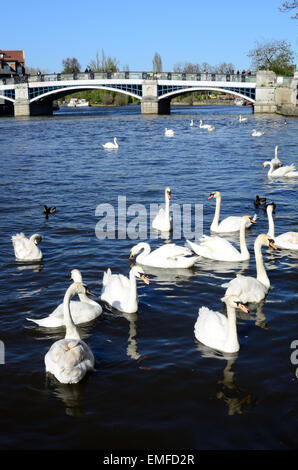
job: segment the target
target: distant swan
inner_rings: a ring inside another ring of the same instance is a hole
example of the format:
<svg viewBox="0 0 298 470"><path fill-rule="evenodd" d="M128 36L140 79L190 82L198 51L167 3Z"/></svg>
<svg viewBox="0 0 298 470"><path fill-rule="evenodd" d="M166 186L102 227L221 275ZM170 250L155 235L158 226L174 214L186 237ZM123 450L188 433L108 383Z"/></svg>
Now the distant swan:
<svg viewBox="0 0 298 470"><path fill-rule="evenodd" d="M102 301L106 302L109 306L125 313L135 313L138 309L138 299L136 278L140 278L147 284L149 284L149 280L145 275L141 266L135 266L130 269L129 278L121 274L112 274L110 268L103 274L103 285L101 297Z"/></svg>
<svg viewBox="0 0 298 470"><path fill-rule="evenodd" d="M76 325L89 322L98 317L102 312L102 307L96 302L88 298L86 294L94 296L87 287L84 292L78 294L80 301L70 301L70 310L73 321ZM51 314L46 317L39 319L33 319L27 318L27 320L33 322L42 327L53 328L59 327L65 325L64 307L62 302ZM71 270L71 277L74 282L83 282L81 273L78 269Z"/></svg>
<svg viewBox="0 0 298 470"><path fill-rule="evenodd" d="M44 359L46 371L54 375L59 382L67 384L78 383L85 375L89 371L94 369L94 357L92 352L88 345L80 338L80 335L72 319L69 304L72 297L77 294L84 294L86 289L82 283L77 282L72 284L66 291L63 302L66 330L65 338L55 342L46 354Z"/></svg>
<svg viewBox="0 0 298 470"><path fill-rule="evenodd" d="M42 240L42 236L38 234L34 234L28 239L23 233L19 233L11 237L14 250L15 256L18 261L34 261L41 260L43 256L41 250L37 246Z"/></svg>
<svg viewBox="0 0 298 470"><path fill-rule="evenodd" d="M221 237L217 236L210 236L204 235L201 239L201 243L197 244L188 240L186 241L192 249L196 254L206 258L221 261L233 262L249 260L250 256L249 252L247 248L245 236L246 228L246 224L250 222L255 223L254 219L249 216L244 216L241 218L240 235L240 252L227 240Z"/></svg>
<svg viewBox="0 0 298 470"><path fill-rule="evenodd" d="M247 118L243 118L240 114L239 118L239 122L243 122L247 121Z"/></svg>
<svg viewBox="0 0 298 470"><path fill-rule="evenodd" d="M174 136L174 131L171 129L169 129L165 128L165 136Z"/></svg>
<svg viewBox="0 0 298 470"><path fill-rule="evenodd" d="M145 242L140 242L131 249L130 254L130 260L142 250L144 251L136 257L136 263L146 266L161 268L188 268L194 265L198 258L198 256L194 256L192 251L185 247L179 246L175 244L165 244L151 252L151 248L149 244Z"/></svg>
<svg viewBox="0 0 298 470"><path fill-rule="evenodd" d="M253 129L252 134L252 136L257 137L255 136L260 136L264 135L264 132L258 131L255 129Z"/></svg>
<svg viewBox="0 0 298 470"><path fill-rule="evenodd" d="M219 223L220 212L221 204L221 193L218 191L214 191L216 192L211 193L208 199L216 198L216 205L214 217L210 229L211 231L219 233L235 232L240 230L242 216L231 216L224 219ZM246 228L250 227L253 223L251 219L246 222ZM254 222L257 217L256 214L253 217Z"/></svg>
<svg viewBox="0 0 298 470"><path fill-rule="evenodd" d="M202 128L207 129L211 131L215 129L215 127L211 125L205 124L203 126L202 121L203 120L200 120L200 124L199 127Z"/></svg>
<svg viewBox="0 0 298 470"><path fill-rule="evenodd" d="M114 143L110 142L108 142L105 144L103 144L103 147L106 149L118 149L119 147L118 143L117 142L117 137L114 137Z"/></svg>
<svg viewBox="0 0 298 470"><path fill-rule="evenodd" d="M271 167L270 168L267 175L269 177L298 177L298 171L296 171L296 168L294 164L288 165L289 166L284 166L274 169L274 166L271 161L266 161L262 164L264 168L269 165Z"/></svg>
<svg viewBox="0 0 298 470"><path fill-rule="evenodd" d="M238 297L233 295L227 296L227 295L220 300L226 303L227 309L227 316L212 310L204 306L199 309L198 316L194 327L194 331L196 339L207 346L216 350L228 353L232 353L237 352L240 348L238 340L236 321L236 308L240 309L246 313L248 313L248 309L243 305Z"/></svg>
<svg viewBox="0 0 298 470"><path fill-rule="evenodd" d="M271 162L273 166L273 170L282 166L283 166L283 165L279 158L278 157L278 145L276 145L275 148L275 154L274 158L271 159Z"/></svg>
<svg viewBox="0 0 298 470"><path fill-rule="evenodd" d="M275 230L274 225L273 214L275 211L275 204L271 203L266 206L266 210L268 218L269 225L267 235L274 240L274 244L278 247L277 248L293 250L298 250L298 232L290 231L282 234L275 237Z"/></svg>
<svg viewBox="0 0 298 470"><path fill-rule="evenodd" d="M171 187L166 187L165 190L165 209L161 207L159 211L155 217L152 222L152 227L159 231L166 232L171 231L172 227L170 212Z"/></svg>
<svg viewBox="0 0 298 470"><path fill-rule="evenodd" d="M191 119L190 123L190 127L193 127L194 125L193 119Z"/></svg>
<svg viewBox="0 0 298 470"><path fill-rule="evenodd" d="M259 234L254 243L254 248L256 264L257 277L245 276L239 274L231 281L223 285L227 288L225 296L234 295L238 296L239 300L243 303L253 302L257 303L264 299L270 287L270 282L265 269L261 250L262 246L273 247L271 248L277 249L271 237L265 234Z"/></svg>

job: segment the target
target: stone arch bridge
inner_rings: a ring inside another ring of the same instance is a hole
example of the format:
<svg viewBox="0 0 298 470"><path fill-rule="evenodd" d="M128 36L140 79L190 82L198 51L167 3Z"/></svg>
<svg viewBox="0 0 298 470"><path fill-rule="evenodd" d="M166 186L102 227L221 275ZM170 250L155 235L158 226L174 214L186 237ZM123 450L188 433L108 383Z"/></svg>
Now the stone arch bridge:
<svg viewBox="0 0 298 470"><path fill-rule="evenodd" d="M284 77L277 77L273 72L261 71L255 75L247 74L222 74L200 73L196 74L176 73L119 72L58 74L47 74L4 79L0 80L0 100L13 108L14 116L22 116L51 114L53 101L75 92L93 89L102 89L126 94L138 99L141 104L141 113L146 114L169 114L171 99L182 94L205 90L229 93L236 97L240 97L253 104L255 112L275 112L276 108L275 97L275 91L278 84L278 79L282 79L279 84L288 89L292 84L283 82Z"/></svg>

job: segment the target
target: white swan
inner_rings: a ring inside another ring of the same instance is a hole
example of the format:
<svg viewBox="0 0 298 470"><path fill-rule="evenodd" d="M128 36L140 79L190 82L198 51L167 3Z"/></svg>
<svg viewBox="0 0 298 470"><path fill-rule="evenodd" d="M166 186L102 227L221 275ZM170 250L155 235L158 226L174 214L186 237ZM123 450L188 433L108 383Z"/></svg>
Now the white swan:
<svg viewBox="0 0 298 470"><path fill-rule="evenodd" d="M165 128L165 136L174 136L174 131L171 129L169 129Z"/></svg>
<svg viewBox="0 0 298 470"><path fill-rule="evenodd" d="M271 159L271 163L273 164L273 170L282 166L283 166L283 165L279 158L278 157L278 145L276 145L275 148L275 154L274 158Z"/></svg>
<svg viewBox="0 0 298 470"><path fill-rule="evenodd" d="M270 287L270 282L265 269L261 250L262 246L270 246L275 249L277 249L272 239L266 234L259 234L254 243L254 248L256 264L257 277L245 276L239 274L224 287L228 287L224 296L233 295L238 296L241 302L245 303L252 302L259 302L264 299Z"/></svg>
<svg viewBox="0 0 298 470"><path fill-rule="evenodd" d="M191 119L190 123L190 127L193 127L194 125L193 119Z"/></svg>
<svg viewBox="0 0 298 470"><path fill-rule="evenodd" d="M274 169L274 164L270 161L266 161L262 164L264 168L269 165L270 167L269 171L268 172L268 177L298 177L298 171L296 171L296 168L294 164L288 165L289 166L284 166L277 168Z"/></svg>
<svg viewBox="0 0 298 470"><path fill-rule="evenodd" d="M37 246L42 240L41 235L37 234L33 234L29 239L22 233L18 233L11 237L12 242L16 259L20 261L35 261L43 259L43 255L41 251Z"/></svg>
<svg viewBox="0 0 298 470"><path fill-rule="evenodd" d="M219 233L223 233L239 231L240 229L242 217L240 216L230 216L224 219L219 223L220 212L221 204L221 194L219 191L215 191L207 198L209 199L216 198L216 205L214 217L210 229L211 231ZM252 219L249 219L246 223L246 228L250 227L257 217L255 213Z"/></svg>
<svg viewBox="0 0 298 470"><path fill-rule="evenodd" d="M204 235L201 239L201 243L197 244L188 240L187 242L191 248L196 254L206 258L221 261L232 261L230 262L244 261L250 259L250 255L247 248L245 236L246 228L246 224L249 222L256 223L250 216L243 216L241 221L240 232L240 252L227 240L221 237L217 236L210 236Z"/></svg>
<svg viewBox="0 0 298 470"><path fill-rule="evenodd" d="M119 147L118 143L117 142L117 137L114 137L114 143L110 142L108 142L105 144L103 144L103 147L106 149L118 149Z"/></svg>
<svg viewBox="0 0 298 470"><path fill-rule="evenodd" d="M155 217L152 222L152 227L159 231L166 232L171 231L172 227L172 219L170 215L170 206L171 192L171 188L166 186L165 191L165 209L160 207L159 211Z"/></svg>
<svg viewBox="0 0 298 470"><path fill-rule="evenodd" d="M194 265L198 258L198 256L194 256L192 251L185 247L179 246L173 243L169 244L165 244L151 252L151 248L149 244L145 242L140 242L131 249L130 254L130 260L142 250L143 250L136 258L136 263L146 266L161 268L188 268Z"/></svg>
<svg viewBox="0 0 298 470"><path fill-rule="evenodd" d="M277 248L293 250L298 250L298 232L290 231L282 234L275 237L275 230L274 225L273 214L275 210L275 204L271 203L266 206L266 210L268 218L269 225L267 235L274 240L274 244L275 244Z"/></svg>
<svg viewBox="0 0 298 470"><path fill-rule="evenodd" d="M247 121L247 118L243 118L240 114L239 118L239 122L243 122Z"/></svg>
<svg viewBox="0 0 298 470"><path fill-rule="evenodd" d="M130 269L129 278L121 274L112 274L110 268L103 274L103 285L101 297L101 300L105 302L112 307L125 313L135 313L138 309L138 299L136 278L140 278L147 284L149 284L149 280L144 274L142 267L138 266L134 266Z"/></svg>
<svg viewBox="0 0 298 470"><path fill-rule="evenodd" d="M210 130L214 130L215 128L214 126L206 124L203 125L202 122L202 120L200 120L200 124L199 127L202 128Z"/></svg>
<svg viewBox="0 0 298 470"><path fill-rule="evenodd" d="M228 353L232 353L237 352L240 348L238 340L236 321L236 308L240 309L246 313L248 313L248 309L243 305L237 296L231 295L222 298L221 300L226 303L227 309L227 316L224 315L216 311L213 311L204 306L199 309L198 316L194 327L194 331L196 339L207 346L220 351Z"/></svg>
<svg viewBox="0 0 298 470"><path fill-rule="evenodd" d="M80 335L72 319L69 306L70 300L75 294L85 294L86 287L81 283L77 282L72 284L67 290L63 301L66 330L65 338L55 342L46 354L44 359L46 371L54 375L59 382L64 383L78 383L85 375L88 371L94 369L94 357L92 352L88 345L80 338Z"/></svg>
<svg viewBox="0 0 298 470"><path fill-rule="evenodd" d="M264 132L258 131L255 129L254 128L251 135L254 137L259 136L265 135L264 134Z"/></svg>
<svg viewBox="0 0 298 470"><path fill-rule="evenodd" d="M102 307L98 303L87 297L86 293L95 297L86 286L86 291L78 294L80 301L70 301L70 310L73 321L76 325L89 322L98 317L102 312ZM64 307L62 302L51 314L46 317L39 319L33 319L27 318L27 320L33 322L42 327L53 328L59 327L65 325ZM71 270L71 279L75 282L83 282L81 273L78 269Z"/></svg>

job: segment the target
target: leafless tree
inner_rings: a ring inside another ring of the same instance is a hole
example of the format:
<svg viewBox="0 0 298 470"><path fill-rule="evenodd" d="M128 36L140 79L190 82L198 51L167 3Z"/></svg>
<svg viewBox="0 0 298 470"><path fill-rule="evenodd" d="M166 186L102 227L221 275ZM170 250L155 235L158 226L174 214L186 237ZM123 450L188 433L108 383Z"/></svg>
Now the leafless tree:
<svg viewBox="0 0 298 470"><path fill-rule="evenodd" d="M282 12L287 12L290 10L298 9L298 2L297 0L293 0L291 1L287 1L283 2L281 7L278 9ZM298 19L298 11L297 11L294 16L290 17L293 19Z"/></svg>

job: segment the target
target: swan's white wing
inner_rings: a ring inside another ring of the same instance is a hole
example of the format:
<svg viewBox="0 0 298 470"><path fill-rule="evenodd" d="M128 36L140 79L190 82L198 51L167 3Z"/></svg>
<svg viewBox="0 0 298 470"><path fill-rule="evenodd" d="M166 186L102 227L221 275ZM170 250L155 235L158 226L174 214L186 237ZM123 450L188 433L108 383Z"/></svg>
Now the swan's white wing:
<svg viewBox="0 0 298 470"><path fill-rule="evenodd" d="M20 259L23 259L27 257L30 252L30 250L29 239L23 234L25 233L19 233L13 236L12 237L12 243L14 248L15 256Z"/></svg>
<svg viewBox="0 0 298 470"><path fill-rule="evenodd" d="M51 373L62 383L78 383L85 375L88 370L93 370L94 366L94 357L92 352L86 343L81 340L75 339L62 339L53 344L45 357L45 361L46 371Z"/></svg>
<svg viewBox="0 0 298 470"><path fill-rule="evenodd" d="M228 287L224 296L235 295L239 298L241 302L245 303L252 302L260 302L267 295L268 289L260 282L255 278L248 276L243 276L239 274L235 278L228 283Z"/></svg>
<svg viewBox="0 0 298 470"><path fill-rule="evenodd" d="M106 302L113 307L117 308L119 310L123 310L129 299L130 291L130 282L128 278L120 274L116 274L112 275L110 270L107 271L110 271L106 273L105 281L102 290L101 299Z"/></svg>
<svg viewBox="0 0 298 470"><path fill-rule="evenodd" d="M272 172L271 176L278 176L282 177L283 176L287 176L290 172L294 172L296 169L294 165L292 164L293 165L283 166L281 167L276 169Z"/></svg>
<svg viewBox="0 0 298 470"><path fill-rule="evenodd" d="M292 250L298 250L298 232L287 232L285 233L280 235L274 238L274 242L277 247L280 248Z"/></svg>
<svg viewBox="0 0 298 470"><path fill-rule="evenodd" d="M227 240L217 236L208 236L204 235L201 239L201 243L199 244L187 241L190 245L195 253L206 258L223 261L236 261L240 259L241 255L239 251Z"/></svg>
<svg viewBox="0 0 298 470"><path fill-rule="evenodd" d="M79 301L70 301L70 309L72 318L75 324L86 323L98 317L102 312L102 308L98 303L97 305ZM38 319L33 319L27 318L27 320L35 323L40 326L45 327L52 328L59 327L65 325L63 303L61 303L50 315L44 318Z"/></svg>
<svg viewBox="0 0 298 470"><path fill-rule="evenodd" d="M196 338L201 342L206 345L212 348L220 350L226 339L227 319L223 314L213 311L208 308L204 306L199 309L198 317L194 329Z"/></svg>
<svg viewBox="0 0 298 470"><path fill-rule="evenodd" d="M171 218L162 207L161 207L152 222L152 227L158 230L163 231L169 231L171 227Z"/></svg>
<svg viewBox="0 0 298 470"><path fill-rule="evenodd" d="M177 245L173 243L169 244L167 244L163 245L152 252L151 253L161 257L170 258L180 256L187 256L192 255L192 252L186 247Z"/></svg>

